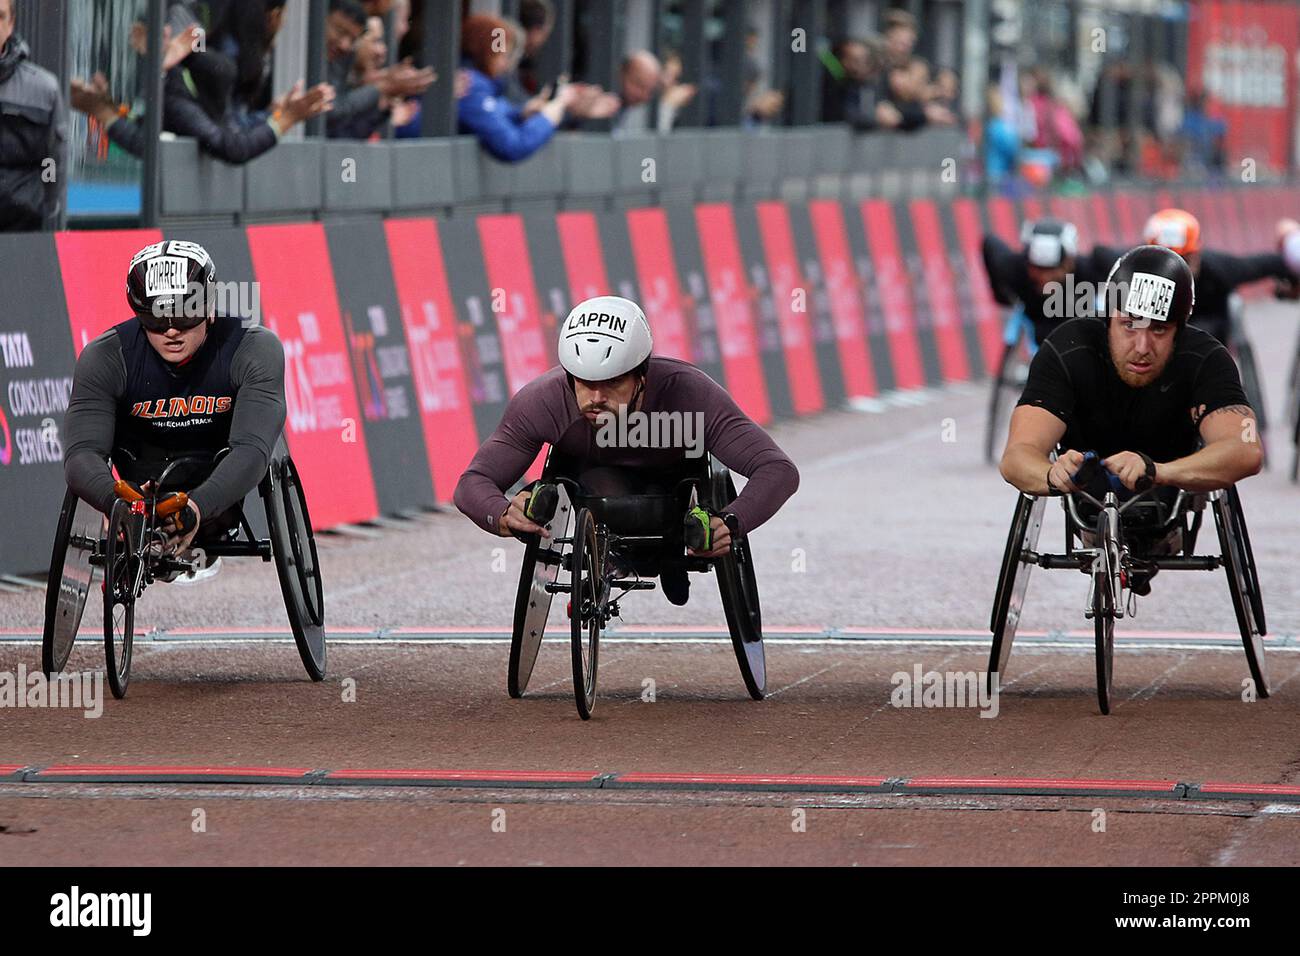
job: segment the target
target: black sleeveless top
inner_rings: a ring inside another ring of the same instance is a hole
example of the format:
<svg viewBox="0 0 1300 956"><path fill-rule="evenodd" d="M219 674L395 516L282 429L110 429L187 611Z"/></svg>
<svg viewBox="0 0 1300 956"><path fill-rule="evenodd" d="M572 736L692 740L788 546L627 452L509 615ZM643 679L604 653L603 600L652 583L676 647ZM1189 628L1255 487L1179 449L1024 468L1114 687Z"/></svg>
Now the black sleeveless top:
<svg viewBox="0 0 1300 956"><path fill-rule="evenodd" d="M186 364L179 366L166 362L148 340L142 325L133 318L114 327L121 344L126 373L126 389L118 401L114 462L120 474L132 480L143 480L159 472L158 463L191 454L209 459L228 444L235 396L231 373L232 359L245 333L238 317L218 317L213 323L203 344Z"/></svg>

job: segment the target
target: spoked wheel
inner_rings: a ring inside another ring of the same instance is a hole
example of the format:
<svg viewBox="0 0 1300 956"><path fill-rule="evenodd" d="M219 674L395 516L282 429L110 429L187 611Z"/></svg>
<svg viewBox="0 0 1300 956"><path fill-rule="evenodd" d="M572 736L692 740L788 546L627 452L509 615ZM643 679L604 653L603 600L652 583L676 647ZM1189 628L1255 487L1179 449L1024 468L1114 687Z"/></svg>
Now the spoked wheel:
<svg viewBox="0 0 1300 956"><path fill-rule="evenodd" d="M90 561L100 547L105 524L103 516L69 489L65 495L57 525L48 576L42 644L42 669L47 677L63 671L74 644L89 593L100 573L100 567Z"/></svg>
<svg viewBox="0 0 1300 956"><path fill-rule="evenodd" d="M1021 352L1021 345L1017 344L1005 347L996 376L992 382L990 401L985 437L985 461L991 465L998 460L998 446L1000 439L1005 439L1011 411L1024 387L1024 382L1021 378L1025 365Z"/></svg>
<svg viewBox="0 0 1300 956"><path fill-rule="evenodd" d="M272 464L270 472L260 486L276 569L291 628L304 667L313 681L323 680L326 673L326 641L323 627L324 617L323 588L317 552L305 498L297 471L288 457Z"/></svg>
<svg viewBox="0 0 1300 956"><path fill-rule="evenodd" d="M104 628L106 667L110 688L115 698L121 699L125 696L129 682L134 632L134 607L140 575L141 564L136 551L139 532L137 519L132 515L127 502L117 501L108 522L104 552Z"/></svg>
<svg viewBox="0 0 1300 956"><path fill-rule="evenodd" d="M511 698L520 698L527 688L543 638L554 594L549 587L556 582L566 549L565 540L574 514L566 485L558 484L559 497L554 519L546 526L552 536L548 538L535 537L526 544L517 594L508 669L508 691Z"/></svg>
<svg viewBox="0 0 1300 956"><path fill-rule="evenodd" d="M752 699L761 700L765 697L766 674L765 653L762 635L761 605L752 558L747 536L734 534L730 553L718 559L715 565L721 598L734 650L746 688ZM728 470L714 460L711 464L711 505L719 510L736 497L735 487Z"/></svg>
<svg viewBox="0 0 1300 956"><path fill-rule="evenodd" d="M1041 529L1046 498L1022 494L1017 500L1000 571L990 623L993 638L988 667L988 690L992 693L993 674L1004 674L1021 615L1033 561L1028 555L1035 551Z"/></svg>
<svg viewBox="0 0 1300 956"><path fill-rule="evenodd" d="M1263 637L1266 632L1261 594L1252 551L1239 498L1234 486L1215 496L1214 509L1223 562L1250 672L1259 698L1268 698L1269 690L1264 655Z"/></svg>
<svg viewBox="0 0 1300 956"><path fill-rule="evenodd" d="M578 511L575 521L571 562L570 618L575 702L582 720L589 720L595 705L598 649L602 621L604 594L603 564L593 515L587 508Z"/></svg>
<svg viewBox="0 0 1300 956"><path fill-rule="evenodd" d="M1100 711L1104 715L1110 714L1113 688L1114 624L1118 594L1118 528L1113 526L1108 530L1107 521L1118 523L1116 512L1108 509L1097 517L1097 539L1098 555L1093 565L1092 582L1092 614L1094 619L1097 690Z"/></svg>

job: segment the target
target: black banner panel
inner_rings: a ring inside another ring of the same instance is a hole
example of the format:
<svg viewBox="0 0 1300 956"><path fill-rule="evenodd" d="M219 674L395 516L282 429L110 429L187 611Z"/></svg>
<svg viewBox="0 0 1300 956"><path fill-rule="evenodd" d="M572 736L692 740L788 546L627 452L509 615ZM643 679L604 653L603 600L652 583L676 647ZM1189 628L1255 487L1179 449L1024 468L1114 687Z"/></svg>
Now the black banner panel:
<svg viewBox="0 0 1300 956"><path fill-rule="evenodd" d="M435 498L413 379L411 358L398 303L383 224L377 220L328 224L325 228L344 330L347 341L380 512L392 514L408 509L434 506ZM357 255L357 249L368 250L365 255Z"/></svg>

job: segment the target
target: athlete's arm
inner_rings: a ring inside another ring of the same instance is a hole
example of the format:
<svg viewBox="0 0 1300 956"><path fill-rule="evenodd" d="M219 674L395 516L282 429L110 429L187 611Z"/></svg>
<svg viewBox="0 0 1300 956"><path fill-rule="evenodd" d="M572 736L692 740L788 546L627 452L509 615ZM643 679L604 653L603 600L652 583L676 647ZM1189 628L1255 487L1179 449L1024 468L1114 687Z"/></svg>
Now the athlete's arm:
<svg viewBox="0 0 1300 956"><path fill-rule="evenodd" d="M1010 278L1016 254L999 238L992 235L986 235L983 240L981 250L988 281L995 299L1001 305L1012 306L1019 300L1011 287Z"/></svg>
<svg viewBox="0 0 1300 956"><path fill-rule="evenodd" d="M216 515L242 500L265 477L271 456L283 429L286 415L283 348L276 334L262 327L253 327L246 331L232 358L231 379L235 392L229 441L230 450L204 482L190 492L189 498L198 508L202 516Z"/></svg>
<svg viewBox="0 0 1300 956"><path fill-rule="evenodd" d="M1063 361L1051 339L1045 341L1032 361L1028 381L1011 419L1007 442L1000 464L1003 479L1026 494L1043 495L1052 491L1076 491L1070 478L1082 463L1083 455L1077 450L1066 450L1054 463L1048 458L1066 433L1068 420L1074 409L1074 391Z"/></svg>
<svg viewBox="0 0 1300 956"><path fill-rule="evenodd" d="M1223 279L1226 287L1230 290L1234 290L1240 286L1267 278L1289 279L1294 277L1281 254L1273 253L1266 253L1244 256L1237 256L1218 252L1214 257L1216 269Z"/></svg>
<svg viewBox="0 0 1300 956"><path fill-rule="evenodd" d="M544 422L562 413L562 408L551 407L564 398L557 393L548 375L522 388L510 401L500 423L480 448L459 480L453 498L456 507L477 525L494 534L509 534L500 524L511 503L503 492L520 480L541 451L547 439L543 436L552 430L545 427Z"/></svg>
<svg viewBox="0 0 1300 956"><path fill-rule="evenodd" d="M1257 474L1262 469L1263 455L1253 410L1244 403L1222 407L1206 413L1199 427L1205 445L1192 455L1167 463L1156 463L1156 482L1195 492L1206 492L1229 487L1244 478Z"/></svg>
<svg viewBox="0 0 1300 956"><path fill-rule="evenodd" d="M745 415L727 392L704 373L698 372L694 375L681 377L681 407L701 410L705 417L704 449L711 453L730 470L749 479L745 487L735 500L726 504L724 510L734 514L742 532L751 532L770 519L799 487L799 473L792 461L776 444L766 431Z"/></svg>
<svg viewBox="0 0 1300 956"><path fill-rule="evenodd" d="M64 423L65 453L64 463L66 484L81 498L105 514L110 512L115 501L114 481L108 461L114 442L118 399L126 390L126 369L117 332L110 330L86 345L76 363L72 392Z"/></svg>

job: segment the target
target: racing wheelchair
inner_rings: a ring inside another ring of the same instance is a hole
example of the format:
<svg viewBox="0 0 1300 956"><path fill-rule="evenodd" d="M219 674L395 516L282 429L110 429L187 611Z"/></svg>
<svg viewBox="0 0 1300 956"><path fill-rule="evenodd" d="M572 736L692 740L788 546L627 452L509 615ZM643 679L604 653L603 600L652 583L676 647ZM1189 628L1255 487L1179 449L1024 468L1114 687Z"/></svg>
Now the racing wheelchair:
<svg viewBox="0 0 1300 956"><path fill-rule="evenodd" d="M149 584L198 569L203 557L255 557L274 562L294 638L303 663L312 681L323 680L326 670L323 588L313 531L298 471L287 452L273 459L258 489L264 506L269 538L256 537L240 504L223 513L203 519L205 527L216 521L215 534L203 534L191 546L202 555L190 562L164 550L168 535L161 527L171 515L182 513L189 499L178 487L194 487L219 461L225 450L212 457L181 456L145 469L140 485L120 479L115 483L118 496L107 518L68 489L63 500L55 536L48 578L42 645L42 668L48 677L63 670L74 645L86 605L98 580L103 601L103 634L108 682L115 698L124 698L130 679L136 602ZM132 456L120 449L114 452L114 466L126 465ZM140 467L120 468L139 477Z"/></svg>
<svg viewBox="0 0 1300 956"><path fill-rule="evenodd" d="M1155 570L1207 570L1224 569L1249 668L1259 698L1269 696L1263 644L1266 624L1257 571L1239 496L1235 486L1205 495L1149 486L1133 494L1102 466L1095 453L1089 452L1073 480L1077 487L1094 489L1062 496L1066 536L1064 555L1036 551L1046 498L1021 493L1016 504L998 579L990 625L993 637L988 669L989 691L993 691L994 675L1004 675L1016 633L1032 568L1073 568L1089 575L1090 585L1084 616L1094 622L1098 704L1102 714L1110 713L1113 696L1114 620L1135 614L1137 593L1131 587L1139 577L1148 581ZM1213 512L1220 546L1219 555L1195 555L1195 546L1207 503Z"/></svg>
<svg viewBox="0 0 1300 956"><path fill-rule="evenodd" d="M989 409L984 440L985 463L994 464L998 461L999 442L1005 439L1011 414L1028 380L1029 366L1037 348L1033 325L1026 315L1022 306L1017 306L1008 314L1003 330L1003 351L996 375L992 378Z"/></svg>
<svg viewBox="0 0 1300 956"><path fill-rule="evenodd" d="M728 469L709 455L697 472L679 481L671 493L600 496L588 494L577 481L567 477L551 451L538 486L553 485L558 492L552 519L544 523L551 536L521 535L526 543L517 593L508 668L508 694L515 699L525 694L545 632L554 594L566 594L575 703L582 720L590 719L596 700L598 654L601 631L620 611L620 600L631 591L652 590L661 560L684 553L683 515L694 504L716 515L737 495ZM766 672L759 596L747 537L740 532L733 518L726 517L732 540L729 554L710 559L685 556L687 571L715 571L733 647L748 694L757 701L765 696Z"/></svg>

